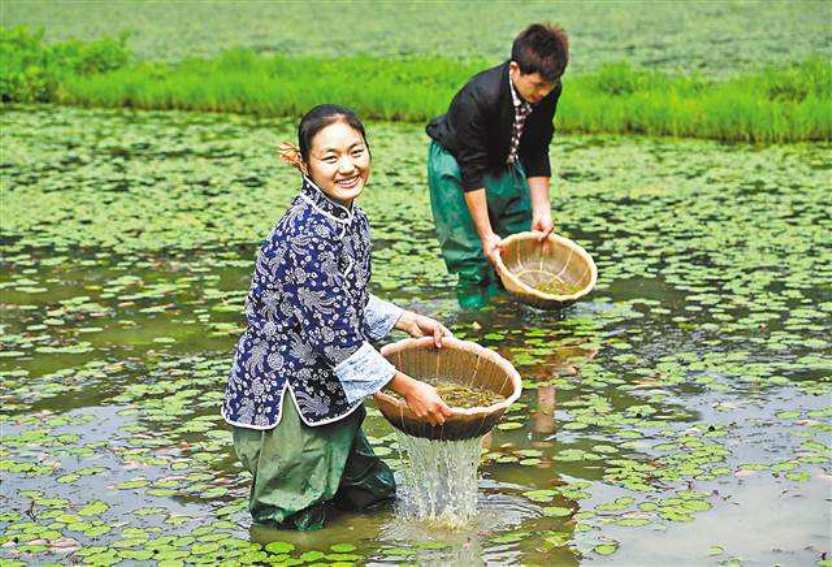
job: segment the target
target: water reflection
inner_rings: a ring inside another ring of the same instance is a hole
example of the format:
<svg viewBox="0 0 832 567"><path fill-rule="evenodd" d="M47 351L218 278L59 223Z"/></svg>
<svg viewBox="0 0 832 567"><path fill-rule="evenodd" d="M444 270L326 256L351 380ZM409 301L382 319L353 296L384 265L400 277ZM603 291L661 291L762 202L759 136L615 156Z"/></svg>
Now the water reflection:
<svg viewBox="0 0 832 567"><path fill-rule="evenodd" d="M536 447L540 439L548 439L550 435L556 431L556 423L554 419L555 403L555 386L542 386L537 388L537 405L536 410L532 412L531 416L532 422L532 429L538 442L534 444Z"/></svg>

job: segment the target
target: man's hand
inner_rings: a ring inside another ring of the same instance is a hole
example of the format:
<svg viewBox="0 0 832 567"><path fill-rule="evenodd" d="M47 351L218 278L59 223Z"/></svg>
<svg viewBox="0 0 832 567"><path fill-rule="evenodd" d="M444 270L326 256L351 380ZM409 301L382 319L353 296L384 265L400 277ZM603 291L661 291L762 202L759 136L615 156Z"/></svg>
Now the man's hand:
<svg viewBox="0 0 832 567"><path fill-rule="evenodd" d="M429 317L423 316L410 311L405 311L400 318L396 325L396 328L406 332L413 337L434 336L434 343L437 348L442 348L442 338L448 336L452 336L451 331L439 322Z"/></svg>
<svg viewBox="0 0 832 567"><path fill-rule="evenodd" d="M492 232L481 239L483 253L488 261L496 268L498 259L502 251L500 245L501 240L499 236Z"/></svg>
<svg viewBox="0 0 832 567"><path fill-rule="evenodd" d="M554 230L555 227L552 219L550 210L548 208L535 211L533 215L532 228L533 231L540 232L539 241L541 242L545 241Z"/></svg>
<svg viewBox="0 0 832 567"><path fill-rule="evenodd" d="M531 177L527 179L530 190L530 196L532 204L532 230L541 233L539 237L539 242L544 242L554 229L554 225L551 215L551 207L549 195L550 187L550 177Z"/></svg>
<svg viewBox="0 0 832 567"><path fill-rule="evenodd" d="M482 245L482 251L489 263L496 267L496 261L501 251L499 247L500 237L494 233L489 218L487 204L486 191L484 188L466 192L464 194L465 201L470 213L476 231L480 238Z"/></svg>

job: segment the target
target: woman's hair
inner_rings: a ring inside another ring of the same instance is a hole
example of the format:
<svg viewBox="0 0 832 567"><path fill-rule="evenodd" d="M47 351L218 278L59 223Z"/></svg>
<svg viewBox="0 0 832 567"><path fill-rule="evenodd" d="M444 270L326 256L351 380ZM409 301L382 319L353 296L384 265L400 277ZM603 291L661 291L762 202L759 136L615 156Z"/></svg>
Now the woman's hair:
<svg viewBox="0 0 832 567"><path fill-rule="evenodd" d="M298 126L298 145L284 142L280 146L280 152L281 158L302 172L301 162L307 163L309 159L309 154L314 136L324 128L338 121L342 121L361 134L368 152L370 151L365 129L363 124L353 110L343 106L328 104L322 104L314 107L303 116Z"/></svg>
<svg viewBox="0 0 832 567"><path fill-rule="evenodd" d="M524 75L538 73L550 82L557 80L564 72L569 59L569 42L565 31L558 26L550 24L532 24L517 36L512 46L511 59L516 62Z"/></svg>

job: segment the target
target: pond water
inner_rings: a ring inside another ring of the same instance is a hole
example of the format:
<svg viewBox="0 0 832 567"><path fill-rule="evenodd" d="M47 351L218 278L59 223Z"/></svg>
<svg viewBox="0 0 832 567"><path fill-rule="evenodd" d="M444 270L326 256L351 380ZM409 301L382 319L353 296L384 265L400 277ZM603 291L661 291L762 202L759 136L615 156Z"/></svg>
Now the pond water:
<svg viewBox="0 0 832 567"><path fill-rule="evenodd" d="M695 564L810 565L825 561L830 545L832 317L832 199L828 186L832 146L824 144L756 148L699 141L595 136L558 137L551 150L557 178L553 209L560 232L585 246L599 265L599 286L591 296L561 313L536 311L500 295L485 311L460 311L433 238L424 171L426 139L419 126L377 123L368 127L376 161L370 187L361 201L374 229L374 291L380 296L445 321L456 335L497 350L517 367L524 380L524 395L483 444L478 515L472 526L454 532L403 520L394 508L371 515L340 514L326 530L306 534L254 528L245 510L249 479L237 464L219 407L256 249L297 189L294 174L276 161L276 142L291 138L292 122L243 117L26 107L2 112L2 292L0 550L3 564L149 562L315 564L576 564L587 561L637 565ZM377 452L398 467L395 432L372 407L365 428Z"/></svg>

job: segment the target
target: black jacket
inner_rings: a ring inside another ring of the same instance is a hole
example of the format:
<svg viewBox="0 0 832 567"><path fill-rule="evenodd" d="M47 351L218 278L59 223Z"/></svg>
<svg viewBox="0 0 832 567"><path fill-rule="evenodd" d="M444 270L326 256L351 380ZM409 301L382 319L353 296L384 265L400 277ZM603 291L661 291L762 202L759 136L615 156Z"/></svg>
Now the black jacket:
<svg viewBox="0 0 832 567"><path fill-rule="evenodd" d="M426 128L428 135L451 153L456 159L461 169L463 191L469 191L482 188L484 175L504 168L509 153L514 119L514 109L509 83L509 63L507 62L477 74L456 94L447 113L433 119ZM528 177L551 176L548 148L554 132L553 120L557 104L562 89L559 82L555 89L534 107L533 112L527 117L518 151L519 157Z"/></svg>

